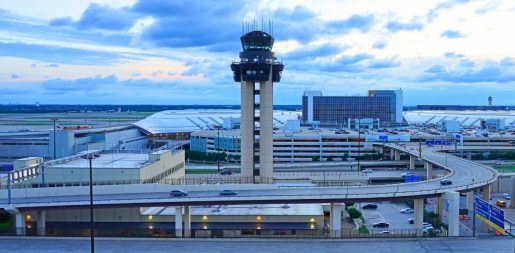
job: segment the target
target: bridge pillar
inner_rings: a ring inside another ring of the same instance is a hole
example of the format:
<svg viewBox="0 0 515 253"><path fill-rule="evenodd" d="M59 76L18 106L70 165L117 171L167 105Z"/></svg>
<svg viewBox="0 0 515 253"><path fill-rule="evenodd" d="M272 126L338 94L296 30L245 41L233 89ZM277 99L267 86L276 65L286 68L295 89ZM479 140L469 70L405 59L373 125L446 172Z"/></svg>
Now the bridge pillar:
<svg viewBox="0 0 515 253"><path fill-rule="evenodd" d="M175 207L175 236L176 238L180 238L183 237L183 213L182 209L183 210L182 206L179 206Z"/></svg>
<svg viewBox="0 0 515 253"><path fill-rule="evenodd" d="M423 227L423 223L424 205L424 199L415 199L414 202L414 223L417 235L417 236L421 236L423 235L422 231Z"/></svg>
<svg viewBox="0 0 515 253"><path fill-rule="evenodd" d="M487 202L490 203L490 194L491 190L490 185L485 185L487 186L482 187L482 191L483 191L482 195L482 199ZM484 222L482 222L482 226L481 231L484 232L488 232L489 228L489 225Z"/></svg>
<svg viewBox="0 0 515 253"><path fill-rule="evenodd" d="M46 234L46 211L38 211L37 214L37 234L40 236L45 236Z"/></svg>
<svg viewBox="0 0 515 253"><path fill-rule="evenodd" d="M443 213L444 201L443 197L439 197L435 203L436 206L435 211L438 215L438 218L441 222L443 219Z"/></svg>
<svg viewBox="0 0 515 253"><path fill-rule="evenodd" d="M330 210L330 237L334 238L338 238L341 237L341 229L342 209L342 204L338 203L331 203Z"/></svg>
<svg viewBox="0 0 515 253"><path fill-rule="evenodd" d="M389 150L390 159L392 162L395 158L395 153L393 149L391 147Z"/></svg>
<svg viewBox="0 0 515 253"><path fill-rule="evenodd" d="M394 157L395 161L399 161L400 159L400 151L396 150L394 152Z"/></svg>
<svg viewBox="0 0 515 253"><path fill-rule="evenodd" d="M465 157L469 160L472 160L472 152L468 151L467 153L467 157Z"/></svg>
<svg viewBox="0 0 515 253"><path fill-rule="evenodd" d="M379 146L379 154L384 154L384 147L383 146Z"/></svg>
<svg viewBox="0 0 515 253"><path fill-rule="evenodd" d="M474 216L473 210L474 206L474 191L468 191L470 192L466 192L466 206L468 210L469 214L469 215L472 219Z"/></svg>
<svg viewBox="0 0 515 253"><path fill-rule="evenodd" d="M415 170L415 166L416 156L414 156L410 155L409 166L410 170Z"/></svg>
<svg viewBox="0 0 515 253"><path fill-rule="evenodd" d="M426 180L428 180L432 179L432 175L433 165L431 163L427 162L425 162L424 166L426 170Z"/></svg>
<svg viewBox="0 0 515 253"><path fill-rule="evenodd" d="M449 191L443 194L442 197L444 200L444 209L443 222L448 225L448 236L459 236L460 227L459 222L459 205L460 203L459 192Z"/></svg>
<svg viewBox="0 0 515 253"><path fill-rule="evenodd" d="M184 237L188 238L191 237L191 206L184 206Z"/></svg>
<svg viewBox="0 0 515 253"><path fill-rule="evenodd" d="M15 214L15 221L16 231L16 235L25 235L26 230L25 217L23 213L20 212Z"/></svg>
<svg viewBox="0 0 515 253"><path fill-rule="evenodd" d="M510 206L510 208L515 208L515 200L513 199L515 196L515 177L512 177L511 180L511 184L510 193L512 198Z"/></svg>

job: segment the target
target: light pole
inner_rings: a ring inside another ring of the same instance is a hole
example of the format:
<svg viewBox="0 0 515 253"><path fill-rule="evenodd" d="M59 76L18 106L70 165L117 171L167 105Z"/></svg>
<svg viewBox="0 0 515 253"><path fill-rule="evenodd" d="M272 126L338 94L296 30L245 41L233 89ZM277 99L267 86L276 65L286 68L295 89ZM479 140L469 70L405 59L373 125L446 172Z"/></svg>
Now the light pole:
<svg viewBox="0 0 515 253"><path fill-rule="evenodd" d="M54 117L50 119L53 121L53 158L55 161L56 157L56 122L58 119Z"/></svg>
<svg viewBox="0 0 515 253"><path fill-rule="evenodd" d="M94 235L95 227L94 229L93 199L93 187L92 166L92 160L95 159L95 154L91 153L88 154L81 157L88 160L89 160L89 195L90 201L89 205L90 209L90 252L92 253L96 252L94 250Z"/></svg>
<svg viewBox="0 0 515 253"><path fill-rule="evenodd" d="M217 129L217 171L220 171L220 160L219 162L220 156L220 135L219 137L220 132L220 128L218 126Z"/></svg>

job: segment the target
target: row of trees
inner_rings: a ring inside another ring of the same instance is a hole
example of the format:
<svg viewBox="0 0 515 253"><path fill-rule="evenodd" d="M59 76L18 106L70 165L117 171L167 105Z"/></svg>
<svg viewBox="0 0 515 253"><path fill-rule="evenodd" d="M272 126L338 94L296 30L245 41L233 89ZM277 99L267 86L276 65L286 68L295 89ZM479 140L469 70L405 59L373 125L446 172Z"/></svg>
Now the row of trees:
<svg viewBox="0 0 515 253"><path fill-rule="evenodd" d="M211 152L203 152L190 150L186 150L186 158L187 160L198 161L206 161L210 162L223 161L239 161L240 159L240 155L236 155L228 154L224 152L215 153Z"/></svg>

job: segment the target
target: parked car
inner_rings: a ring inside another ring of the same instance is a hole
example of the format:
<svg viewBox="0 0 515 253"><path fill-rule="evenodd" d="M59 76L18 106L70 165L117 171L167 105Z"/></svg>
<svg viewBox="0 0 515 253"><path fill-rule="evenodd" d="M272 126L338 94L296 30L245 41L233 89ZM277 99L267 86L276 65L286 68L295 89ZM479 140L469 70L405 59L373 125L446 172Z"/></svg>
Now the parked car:
<svg viewBox="0 0 515 253"><path fill-rule="evenodd" d="M226 188L226 190L222 190L218 193L220 194L218 195L225 196L237 195L237 192L232 190L227 190Z"/></svg>
<svg viewBox="0 0 515 253"><path fill-rule="evenodd" d="M393 232L386 230L385 230L378 233L388 235L391 234L395 234Z"/></svg>
<svg viewBox="0 0 515 253"><path fill-rule="evenodd" d="M375 228L387 228L389 227L389 223L385 222L376 222L378 223L374 223L373 226Z"/></svg>
<svg viewBox="0 0 515 253"><path fill-rule="evenodd" d="M503 196L503 198L507 200L511 200L511 195L508 193L504 193Z"/></svg>
<svg viewBox="0 0 515 253"><path fill-rule="evenodd" d="M411 208L405 208L399 211L402 213L414 213L414 210Z"/></svg>
<svg viewBox="0 0 515 253"><path fill-rule="evenodd" d="M220 175L232 175L232 171L228 170L224 170L220 172Z"/></svg>
<svg viewBox="0 0 515 253"><path fill-rule="evenodd" d="M414 224L414 218L409 218L408 220L409 224Z"/></svg>
<svg viewBox="0 0 515 253"><path fill-rule="evenodd" d="M506 201L501 200L497 200L499 201L496 201L496 204L497 206L505 208L507 206Z"/></svg>
<svg viewBox="0 0 515 253"><path fill-rule="evenodd" d="M186 191L182 190L173 190L170 192L170 196L175 197L179 197L186 196L189 194Z"/></svg>
<svg viewBox="0 0 515 253"><path fill-rule="evenodd" d="M363 209L377 209L378 205L377 207L377 204L369 203L365 203L367 204L364 204L360 207Z"/></svg>
<svg viewBox="0 0 515 253"><path fill-rule="evenodd" d="M441 180L440 183L442 186L449 185L453 184L452 183L452 181L448 179L443 179L445 180Z"/></svg>
<svg viewBox="0 0 515 253"><path fill-rule="evenodd" d="M365 173L371 173L374 171L371 169L366 169L361 172Z"/></svg>

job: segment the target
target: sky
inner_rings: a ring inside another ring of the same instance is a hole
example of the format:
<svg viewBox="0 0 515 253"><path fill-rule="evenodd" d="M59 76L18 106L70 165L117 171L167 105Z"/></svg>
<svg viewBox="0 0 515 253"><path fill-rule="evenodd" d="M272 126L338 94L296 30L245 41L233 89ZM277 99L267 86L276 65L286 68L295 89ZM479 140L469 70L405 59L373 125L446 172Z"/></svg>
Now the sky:
<svg viewBox="0 0 515 253"><path fill-rule="evenodd" d="M230 63L237 60L241 50L242 21L246 20L260 28L263 21L273 20L275 42L273 50L285 66L281 82L274 84L274 104L301 104L302 93L306 90L321 90L324 95L366 95L368 89L403 89L405 105L430 104L451 104L486 105L488 96L492 96L494 105L515 105L515 35L512 28L515 23L515 0L473 0L421 1L405 0L279 1L275 0L253 1L231 0L218 1L164 0L68 0L2 0L0 4L0 104L16 103L73 104L240 104L240 84L233 81Z"/></svg>

